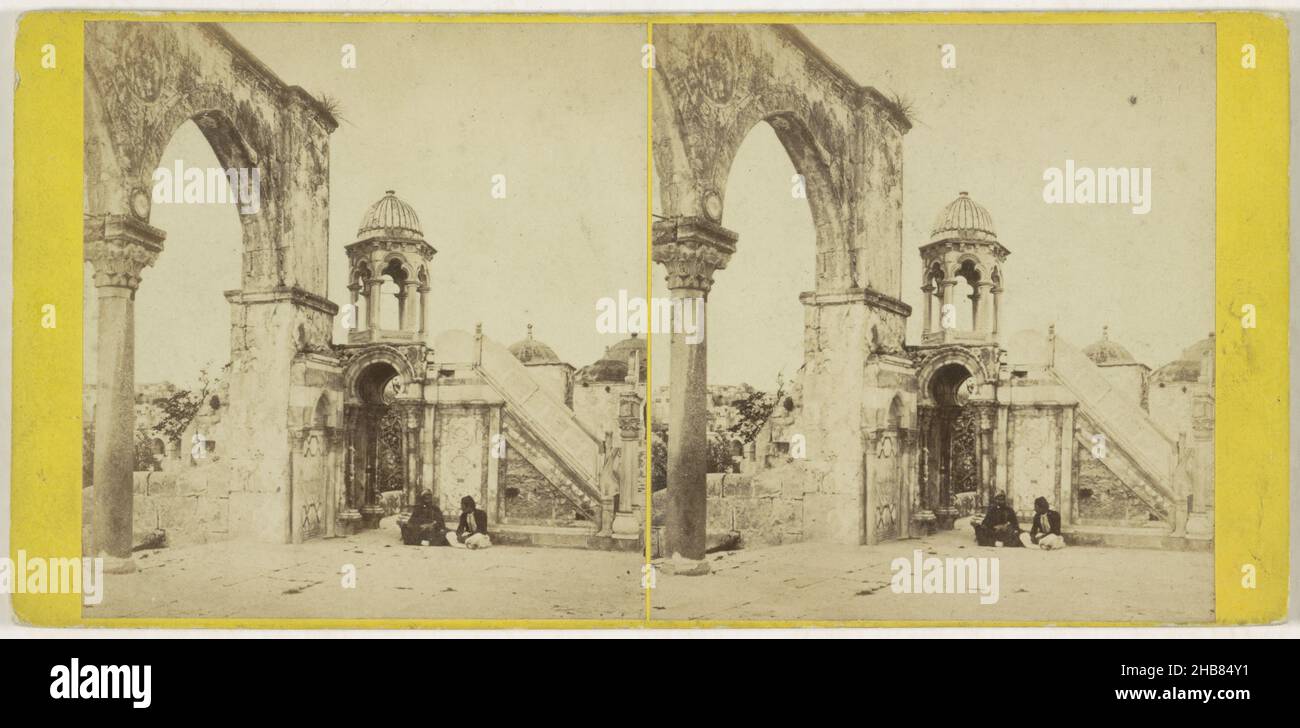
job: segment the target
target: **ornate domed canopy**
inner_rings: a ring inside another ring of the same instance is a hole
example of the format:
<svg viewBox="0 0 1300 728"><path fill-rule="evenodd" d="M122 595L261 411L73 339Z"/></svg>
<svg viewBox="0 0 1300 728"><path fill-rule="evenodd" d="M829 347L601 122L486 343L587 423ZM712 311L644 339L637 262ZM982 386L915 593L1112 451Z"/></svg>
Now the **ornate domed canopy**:
<svg viewBox="0 0 1300 728"><path fill-rule="evenodd" d="M547 345L533 338L533 327L530 323L527 328L527 334L526 338L515 343L509 347L510 353L517 359L526 366L533 366L563 363L552 349Z"/></svg>
<svg viewBox="0 0 1300 728"><path fill-rule="evenodd" d="M1083 353L1098 366L1109 366L1131 364L1139 364L1132 355L1122 346L1108 339L1108 327L1103 327L1103 334L1101 339L1083 349Z"/></svg>
<svg viewBox="0 0 1300 728"><path fill-rule="evenodd" d="M963 191L958 197L941 211L933 225L930 239L931 243L952 239L997 242L997 236L992 218L988 211L969 197L968 193Z"/></svg>
<svg viewBox="0 0 1300 728"><path fill-rule="evenodd" d="M363 217L357 233L359 239L375 234L383 234L398 237L406 237L423 238L423 233L418 216L411 206L397 197L393 190L388 190L383 197L369 208Z"/></svg>

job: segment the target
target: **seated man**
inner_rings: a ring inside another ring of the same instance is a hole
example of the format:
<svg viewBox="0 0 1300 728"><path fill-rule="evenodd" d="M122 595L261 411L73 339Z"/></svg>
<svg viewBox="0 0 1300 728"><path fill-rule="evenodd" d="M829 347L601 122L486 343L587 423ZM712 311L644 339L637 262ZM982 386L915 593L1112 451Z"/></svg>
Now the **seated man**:
<svg viewBox="0 0 1300 728"><path fill-rule="evenodd" d="M1035 513L1031 530L1028 534L1021 533L1021 540L1024 546L1029 547L1035 545L1045 550L1051 550L1065 548L1065 543L1060 528L1060 515L1058 511L1052 510L1046 498L1040 496L1034 501Z"/></svg>
<svg viewBox="0 0 1300 728"><path fill-rule="evenodd" d="M435 503L431 492L426 490L421 493L407 521L399 524L401 531L403 543L407 545L445 545L447 542L445 534L447 530L443 515Z"/></svg>
<svg viewBox="0 0 1300 728"><path fill-rule="evenodd" d="M973 524L977 544L983 546L1022 546L1018 536L1020 530L1014 509L1007 505L1005 494L998 493L994 498L981 523Z"/></svg>
<svg viewBox="0 0 1300 728"><path fill-rule="evenodd" d="M447 544L457 548L477 549L486 548L491 545L487 530L487 514L482 509L477 509L474 499L469 496L464 496L461 501L462 511L455 534L447 533Z"/></svg>

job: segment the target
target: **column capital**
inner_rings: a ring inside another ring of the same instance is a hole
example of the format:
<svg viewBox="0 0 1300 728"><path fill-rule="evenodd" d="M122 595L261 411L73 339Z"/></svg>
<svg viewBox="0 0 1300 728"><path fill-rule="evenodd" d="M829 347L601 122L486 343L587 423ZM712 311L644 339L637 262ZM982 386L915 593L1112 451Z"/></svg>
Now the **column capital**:
<svg viewBox="0 0 1300 728"><path fill-rule="evenodd" d="M737 234L702 217L693 216L657 221L653 225L652 260L664 265L667 271L666 278L670 290L683 289L699 290L706 293L711 289L714 271L724 268L736 249Z"/></svg>
<svg viewBox="0 0 1300 728"><path fill-rule="evenodd" d="M94 266L94 282L97 287L120 287L134 290L138 287L143 269L153 264L163 248L164 232L128 215L111 215L86 216L84 220L84 259Z"/></svg>

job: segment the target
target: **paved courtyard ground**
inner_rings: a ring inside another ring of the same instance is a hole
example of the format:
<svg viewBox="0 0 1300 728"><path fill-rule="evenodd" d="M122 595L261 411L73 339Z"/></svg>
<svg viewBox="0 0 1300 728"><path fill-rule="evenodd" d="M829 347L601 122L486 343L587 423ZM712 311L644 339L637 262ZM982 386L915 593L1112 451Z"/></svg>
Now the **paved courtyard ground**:
<svg viewBox="0 0 1300 728"><path fill-rule="evenodd" d="M652 597L652 620L886 620L1135 621L1179 623L1213 621L1213 553L1101 547L1073 547L1051 553L1035 549L977 547L964 518L953 531L943 531L931 538L891 542L872 546L844 546L807 543L710 554L712 574L704 576L660 575ZM920 548L926 557L998 557L1001 593L996 604L983 605L975 594L895 594L890 590L891 560L902 556L911 560L914 549Z"/></svg>
<svg viewBox="0 0 1300 728"><path fill-rule="evenodd" d="M401 545L391 518L380 527L351 537L317 540L298 545L219 543L137 552L137 573L105 576L104 602L84 609L85 618L221 618L244 617L279 618L526 619L644 619L644 598L641 583L642 553L502 546L479 551ZM346 563L356 566L356 588L343 588L341 570Z"/></svg>
<svg viewBox="0 0 1300 728"><path fill-rule="evenodd" d="M942 620L1203 622L1214 620L1211 553L1075 546L1058 552L975 547L963 522L955 529L929 538L866 546L800 544L711 554L711 574L693 577L660 573L652 597L652 620ZM644 615L640 554L569 549L499 546L482 551L402 546L392 522L355 536L290 545L220 543L137 552L137 573L106 576L104 602L84 610L87 618L559 619L642 620ZM998 557L999 565L998 603L983 606L976 594L895 594L890 589L891 560L911 557L915 548L928 557ZM356 588L343 588L341 571L345 563L356 566Z"/></svg>

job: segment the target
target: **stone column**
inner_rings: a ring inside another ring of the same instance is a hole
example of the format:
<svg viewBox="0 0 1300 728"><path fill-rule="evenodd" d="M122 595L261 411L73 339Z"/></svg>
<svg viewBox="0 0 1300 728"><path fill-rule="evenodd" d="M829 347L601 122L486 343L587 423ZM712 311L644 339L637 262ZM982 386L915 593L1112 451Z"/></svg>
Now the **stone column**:
<svg viewBox="0 0 1300 728"><path fill-rule="evenodd" d="M417 281L408 281L403 286L403 301L401 323L401 330L409 332L416 332L420 325L418 302L422 300L422 296L418 291L419 285Z"/></svg>
<svg viewBox="0 0 1300 728"><path fill-rule="evenodd" d="M992 328L991 332L995 336L999 333L1000 327L1000 304L1002 289L1000 287L991 289L993 306L992 317Z"/></svg>
<svg viewBox="0 0 1300 728"><path fill-rule="evenodd" d="M978 334L985 337L991 335L993 330L992 320L993 304L991 291L993 283L982 281L977 284L974 298L976 318L976 329Z"/></svg>
<svg viewBox="0 0 1300 728"><path fill-rule="evenodd" d="M620 393L618 416L621 452L618 493L618 503L611 528L616 537L635 537L640 531L640 525L635 517L636 507L634 496L637 480L644 478L639 465L639 451L638 442L641 438L641 399L634 388Z"/></svg>
<svg viewBox="0 0 1300 728"><path fill-rule="evenodd" d="M357 305L361 288L359 284L355 282L348 286L348 290L350 295L351 313L351 326L347 327L349 335L353 331L360 329L362 322L358 319L357 312Z"/></svg>
<svg viewBox="0 0 1300 728"><path fill-rule="evenodd" d="M368 281L369 289L367 296L367 328L372 331L380 328L379 309L379 302L382 295L382 286L385 281L381 278L374 278Z"/></svg>
<svg viewBox="0 0 1300 728"><path fill-rule="evenodd" d="M132 570L135 402L134 381L134 297L143 269L154 262L163 248L164 232L128 216L111 215L97 219L88 219L85 234L85 259L92 263L98 300L94 464L93 553L106 559L106 567L112 571Z"/></svg>
<svg viewBox="0 0 1300 728"><path fill-rule="evenodd" d="M923 331L923 335L928 335L932 329L932 302L934 295L934 286L928 284L921 289L925 297Z"/></svg>
<svg viewBox="0 0 1300 728"><path fill-rule="evenodd" d="M428 286L422 285L418 288L419 298L419 304L418 319L419 323L418 328L419 333L423 335L427 332L427 296L431 289Z"/></svg>
<svg viewBox="0 0 1300 728"><path fill-rule="evenodd" d="M707 411L706 300L716 270L723 269L736 248L737 234L701 217L686 217L659 221L654 224L653 260L664 265L674 305L674 324L670 339L671 351L668 464L668 510L666 520L666 552L678 563L684 560L698 564L683 564L682 573L707 573L707 562L703 562L706 545L707 501ZM686 333L683 320L694 327L693 333Z"/></svg>
<svg viewBox="0 0 1300 728"><path fill-rule="evenodd" d="M944 279L939 284L941 288L940 294L942 303L941 308L940 329L941 333L945 333L950 330L955 330L959 328L960 322L956 320L956 310L952 308L954 316L952 327L945 326L943 322L946 311L951 310L947 307L955 306L953 299L955 287L958 281L955 279Z"/></svg>

